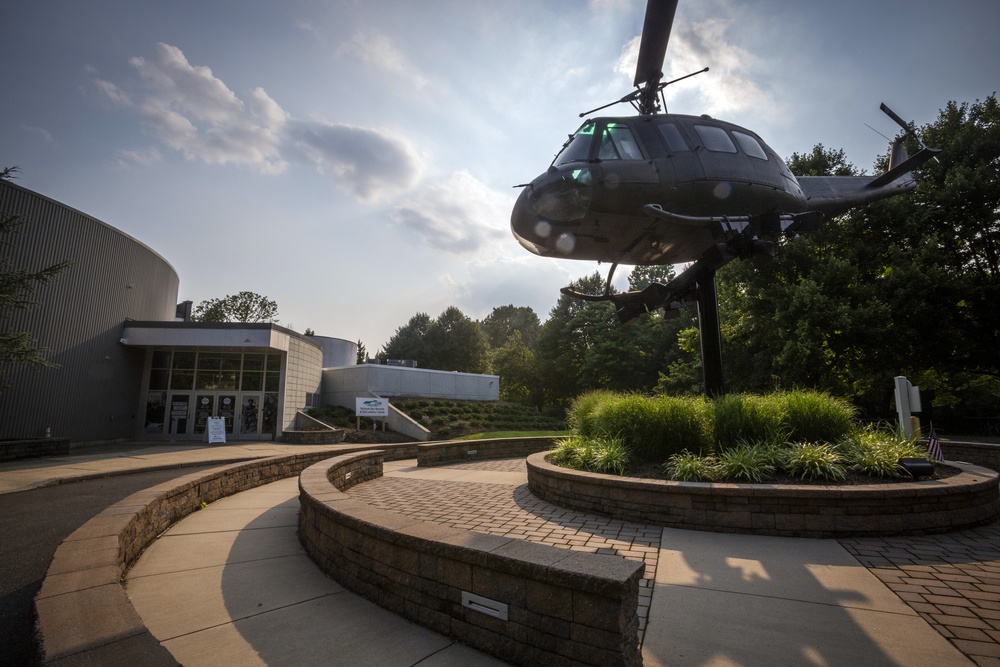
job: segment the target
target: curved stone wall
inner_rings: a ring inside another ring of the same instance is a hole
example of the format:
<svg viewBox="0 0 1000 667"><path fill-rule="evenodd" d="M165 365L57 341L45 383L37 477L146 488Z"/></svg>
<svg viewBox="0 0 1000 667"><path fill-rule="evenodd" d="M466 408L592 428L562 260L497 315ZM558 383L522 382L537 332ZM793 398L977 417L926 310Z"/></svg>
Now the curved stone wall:
<svg viewBox="0 0 1000 667"><path fill-rule="evenodd" d="M382 451L371 451L344 455L315 464L300 474L299 536L306 551L322 570L347 588L408 619L517 665L586 665L612 667L633 667L642 664L638 646L638 584L643 565L615 556L579 552L516 539L455 529L374 508L341 491L382 475Z"/></svg>
<svg viewBox="0 0 1000 667"><path fill-rule="evenodd" d="M955 531L987 523L1000 516L1000 490L997 473L978 466L948 463L962 471L953 477L939 480L846 486L697 483L629 478L571 470L547 463L544 452L527 457L529 488L536 496L563 507L607 515L617 519L699 530L805 537L881 536Z"/></svg>

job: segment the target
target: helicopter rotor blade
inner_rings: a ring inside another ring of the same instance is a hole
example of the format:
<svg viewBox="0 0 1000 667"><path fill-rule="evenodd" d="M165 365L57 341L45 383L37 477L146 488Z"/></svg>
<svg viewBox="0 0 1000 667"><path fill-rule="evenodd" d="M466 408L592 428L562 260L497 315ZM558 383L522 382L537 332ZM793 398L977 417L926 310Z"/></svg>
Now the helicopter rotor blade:
<svg viewBox="0 0 1000 667"><path fill-rule="evenodd" d="M637 63L634 85L638 87L642 84L651 81L657 84L663 75L663 64L666 50L677 6L679 0L647 0L647 4Z"/></svg>

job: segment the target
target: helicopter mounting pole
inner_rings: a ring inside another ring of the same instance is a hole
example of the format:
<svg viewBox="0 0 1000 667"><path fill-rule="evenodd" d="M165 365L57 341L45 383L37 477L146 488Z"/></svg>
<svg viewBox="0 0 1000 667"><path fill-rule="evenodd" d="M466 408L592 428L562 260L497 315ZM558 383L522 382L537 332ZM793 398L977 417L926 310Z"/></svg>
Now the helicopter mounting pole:
<svg viewBox="0 0 1000 667"><path fill-rule="evenodd" d="M707 268L699 272L696 278L696 291L701 352L705 395L711 399L724 394L724 380L722 364L721 333L716 282L716 270Z"/></svg>

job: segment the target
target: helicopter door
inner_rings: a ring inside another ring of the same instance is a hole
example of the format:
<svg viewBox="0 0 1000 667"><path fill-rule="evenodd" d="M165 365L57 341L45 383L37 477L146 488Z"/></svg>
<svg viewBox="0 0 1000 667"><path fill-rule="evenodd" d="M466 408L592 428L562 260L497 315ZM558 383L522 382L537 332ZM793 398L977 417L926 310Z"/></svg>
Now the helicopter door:
<svg viewBox="0 0 1000 667"><path fill-rule="evenodd" d="M629 125L623 122L608 121L601 124L596 150L594 167L595 177L600 184L606 210L622 211L631 208L630 202L634 202L637 209L650 202L649 193L659 184L659 177L653 162L647 156Z"/></svg>

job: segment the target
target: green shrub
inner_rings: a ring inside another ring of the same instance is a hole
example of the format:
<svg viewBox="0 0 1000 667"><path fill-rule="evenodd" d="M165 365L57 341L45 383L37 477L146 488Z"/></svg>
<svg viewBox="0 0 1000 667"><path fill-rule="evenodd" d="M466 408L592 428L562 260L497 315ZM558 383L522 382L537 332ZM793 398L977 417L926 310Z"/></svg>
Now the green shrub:
<svg viewBox="0 0 1000 667"><path fill-rule="evenodd" d="M783 402L771 396L729 394L713 400L714 418L714 437L717 448L721 450L737 446L746 442L767 442L784 441L783 430L784 413Z"/></svg>
<svg viewBox="0 0 1000 667"><path fill-rule="evenodd" d="M628 450L622 440L618 438L612 438L598 442L592 450L590 455L589 466L592 471L609 474L624 475L629 463L630 458Z"/></svg>
<svg viewBox="0 0 1000 667"><path fill-rule="evenodd" d="M550 457L554 463L576 469L602 473L623 475L627 468L630 458L628 450L621 439L594 439L575 435L560 439L557 443L555 451Z"/></svg>
<svg viewBox="0 0 1000 667"><path fill-rule="evenodd" d="M783 427L790 442L836 443L843 439L854 427L856 410L850 403L822 392L797 390L775 395L774 399L782 402L784 420Z"/></svg>
<svg viewBox="0 0 1000 667"><path fill-rule="evenodd" d="M846 478L846 471L841 463L842 459L832 445L824 443L793 443L785 453L783 467L788 474L803 479L823 479L833 481L840 481Z"/></svg>
<svg viewBox="0 0 1000 667"><path fill-rule="evenodd" d="M695 482L710 482L716 480L718 468L718 462L712 454L701 455L686 451L672 454L664 466L664 471L670 478L678 481Z"/></svg>
<svg viewBox="0 0 1000 667"><path fill-rule="evenodd" d="M923 457L926 453L922 445L917 444L915 440L902 438L892 427L867 426L856 428L843 440L838 444L838 448L850 468L859 472L877 477L901 477L905 474L898 464L899 458Z"/></svg>
<svg viewBox="0 0 1000 667"><path fill-rule="evenodd" d="M637 461L664 462L670 455L686 449L706 453L712 449L711 432L712 428L710 404L704 398L659 396L647 397L636 394L609 395L592 411L589 428L595 436L622 438Z"/></svg>
<svg viewBox="0 0 1000 667"><path fill-rule="evenodd" d="M755 445L743 444L720 451L717 456L718 460L717 473L718 479L758 483L762 482L776 471L773 448L765 444Z"/></svg>
<svg viewBox="0 0 1000 667"><path fill-rule="evenodd" d="M548 457L551 462L564 467L577 468L579 459L577 452L578 438L574 436L569 437L557 440L555 449Z"/></svg>
<svg viewBox="0 0 1000 667"><path fill-rule="evenodd" d="M575 433L585 436L591 436L596 434L595 418L594 414L605 401L614 399L616 395L612 391L596 390L581 394L573 401L567 413L566 421L569 428Z"/></svg>

